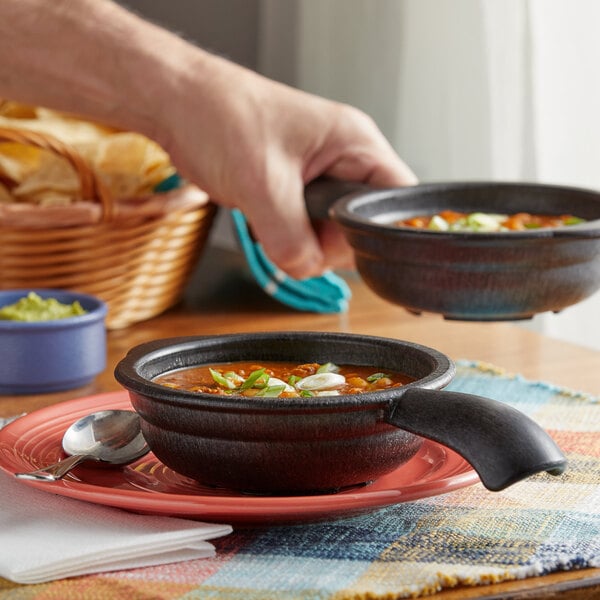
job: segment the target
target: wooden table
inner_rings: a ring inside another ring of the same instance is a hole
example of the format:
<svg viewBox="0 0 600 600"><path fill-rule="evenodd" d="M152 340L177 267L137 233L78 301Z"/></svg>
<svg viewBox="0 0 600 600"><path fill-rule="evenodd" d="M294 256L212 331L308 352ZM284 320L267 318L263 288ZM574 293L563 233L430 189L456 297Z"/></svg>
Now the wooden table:
<svg viewBox="0 0 600 600"><path fill-rule="evenodd" d="M406 339L437 348L454 359L468 359L484 361L534 380L546 380L558 385L600 396L600 352L545 337L509 323L475 323L447 321L436 315L415 316L377 297L354 275L347 276L354 295L349 312L342 315L320 315L300 313L283 306L266 296L255 284L236 254L214 249L204 257L192 280L182 304L158 318L123 329L109 332L107 368L91 385L72 391L33 396L0 396L0 417L26 412L72 398L120 389L113 377L114 366L130 347L152 339L184 335L197 335L252 331L297 330L343 331ZM600 569L586 569L501 584L441 592L434 597L442 600L476 598L494 599L557 598L588 600L600 597Z"/></svg>

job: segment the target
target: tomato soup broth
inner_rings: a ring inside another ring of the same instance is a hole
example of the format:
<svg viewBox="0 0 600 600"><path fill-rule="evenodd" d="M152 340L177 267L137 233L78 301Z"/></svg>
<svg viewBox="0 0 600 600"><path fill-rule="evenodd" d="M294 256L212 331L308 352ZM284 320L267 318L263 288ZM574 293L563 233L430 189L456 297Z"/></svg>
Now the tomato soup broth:
<svg viewBox="0 0 600 600"><path fill-rule="evenodd" d="M253 362L247 361L190 367L166 373L154 379L156 383L169 387L188 391L220 395L233 395L265 397L305 397L365 393L402 386L415 379L401 373L365 366L324 364L312 363L300 364L288 362Z"/></svg>
<svg viewBox="0 0 600 600"><path fill-rule="evenodd" d="M496 231L521 231L532 229L567 226L582 223L584 219L569 214L561 215L546 215L523 212L512 214L499 214L479 212L467 213L448 210L436 214L416 216L396 222L397 226L406 226L421 229L440 231L491 232Z"/></svg>

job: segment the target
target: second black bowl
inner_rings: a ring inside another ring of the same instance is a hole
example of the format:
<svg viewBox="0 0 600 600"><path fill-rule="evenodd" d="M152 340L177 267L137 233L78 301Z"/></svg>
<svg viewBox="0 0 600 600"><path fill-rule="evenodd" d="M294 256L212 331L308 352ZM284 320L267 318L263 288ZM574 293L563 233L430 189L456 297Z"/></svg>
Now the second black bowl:
<svg viewBox="0 0 600 600"><path fill-rule="evenodd" d="M415 313L426 312L441 313L445 318L465 320L510 320L525 319L546 311L559 311L588 297L600 288L600 193L592 190L539 184L497 182L435 183L388 190L361 189L350 193L353 185L327 180L311 184L307 189L307 205L313 216L322 216L328 211L329 217L340 225L355 254L357 270L368 286L378 295ZM395 221L421 214L434 214L443 210L464 212L570 214L584 218L586 223L563 227L487 233L443 232L396 226Z"/></svg>

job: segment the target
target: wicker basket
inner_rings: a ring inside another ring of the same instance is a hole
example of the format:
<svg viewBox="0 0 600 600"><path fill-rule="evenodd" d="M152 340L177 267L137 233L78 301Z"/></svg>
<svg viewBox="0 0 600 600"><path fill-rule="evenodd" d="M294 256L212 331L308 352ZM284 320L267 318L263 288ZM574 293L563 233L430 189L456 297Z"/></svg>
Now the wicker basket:
<svg viewBox="0 0 600 600"><path fill-rule="evenodd" d="M88 164L73 149L49 136L27 131L0 128L0 140L25 143L53 151L68 159L80 178L82 197L87 201L66 207L39 207L18 203L2 207L4 212L0 214L0 289L16 289L49 288L70 289L98 296L108 304L107 327L111 329L121 328L160 314L178 301L203 248L217 209L203 192L193 186L187 186L147 198L133 201L114 201Z"/></svg>

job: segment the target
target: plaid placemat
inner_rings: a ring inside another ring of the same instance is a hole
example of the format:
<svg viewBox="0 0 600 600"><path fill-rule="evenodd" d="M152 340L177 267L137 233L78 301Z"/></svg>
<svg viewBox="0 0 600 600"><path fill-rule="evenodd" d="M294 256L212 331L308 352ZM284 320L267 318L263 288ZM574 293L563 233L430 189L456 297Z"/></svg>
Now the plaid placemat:
<svg viewBox="0 0 600 600"><path fill-rule="evenodd" d="M51 599L172 599L255 600L362 599L419 597L462 584L469 586L544 575L548 572L600 566L600 399L509 374L482 363L459 362L457 376L449 388L506 401L533 418L550 432L569 459L569 468L561 478L539 474L498 493L489 492L479 484L439 496L380 509L366 515L320 523L235 530L233 534L216 541L217 557L156 567L82 577L45 584L21 586L0 579L0 600Z"/></svg>

